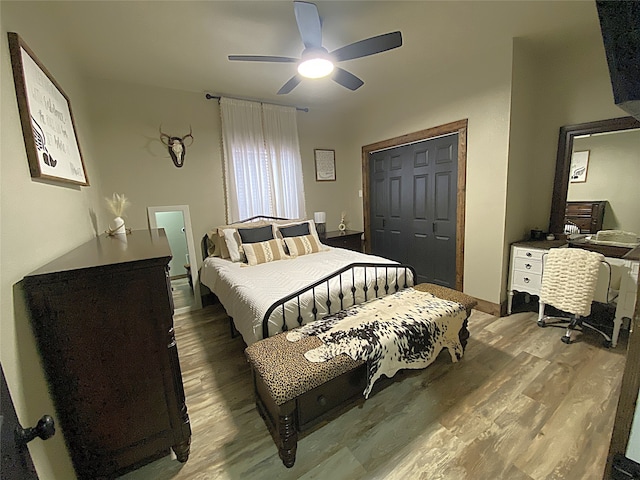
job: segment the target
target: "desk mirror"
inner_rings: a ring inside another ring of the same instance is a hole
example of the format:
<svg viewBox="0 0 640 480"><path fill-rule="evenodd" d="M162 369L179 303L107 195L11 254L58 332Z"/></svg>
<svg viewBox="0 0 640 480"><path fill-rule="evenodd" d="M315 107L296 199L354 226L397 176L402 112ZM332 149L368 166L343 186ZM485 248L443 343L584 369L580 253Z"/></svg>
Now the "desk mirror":
<svg viewBox="0 0 640 480"><path fill-rule="evenodd" d="M640 217L637 213L637 205L640 205L640 189L636 187L640 182L640 122L631 116L560 127L556 169L550 219L550 232L557 234L563 233L565 228L565 215L568 205L574 207L592 203L600 205L604 210L604 216L596 230L623 230L640 234ZM587 157L586 170L571 181L570 174L572 158L576 152L582 152L576 156L582 160ZM583 234L588 229L585 225L582 230Z"/></svg>

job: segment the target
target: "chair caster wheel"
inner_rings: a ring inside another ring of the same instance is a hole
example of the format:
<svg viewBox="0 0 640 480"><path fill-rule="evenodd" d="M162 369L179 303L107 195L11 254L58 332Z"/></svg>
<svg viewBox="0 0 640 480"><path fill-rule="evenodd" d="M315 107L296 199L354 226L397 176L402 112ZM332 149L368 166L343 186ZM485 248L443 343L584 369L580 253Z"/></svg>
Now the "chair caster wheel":
<svg viewBox="0 0 640 480"><path fill-rule="evenodd" d="M545 321L543 320L538 320L537 323L538 326L543 328L547 326Z"/></svg>
<svg viewBox="0 0 640 480"><path fill-rule="evenodd" d="M570 344L571 340L571 338L567 336L563 336L562 338L561 336L561 341L566 344Z"/></svg>
<svg viewBox="0 0 640 480"><path fill-rule="evenodd" d="M606 348L611 348L612 344L612 341L608 340L606 340L603 342L603 346Z"/></svg>

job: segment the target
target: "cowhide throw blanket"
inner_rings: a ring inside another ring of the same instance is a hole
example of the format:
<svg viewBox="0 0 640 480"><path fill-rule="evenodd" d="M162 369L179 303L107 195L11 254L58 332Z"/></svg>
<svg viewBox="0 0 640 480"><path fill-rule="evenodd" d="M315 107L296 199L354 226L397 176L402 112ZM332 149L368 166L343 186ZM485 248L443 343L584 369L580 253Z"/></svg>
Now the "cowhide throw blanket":
<svg viewBox="0 0 640 480"><path fill-rule="evenodd" d="M443 348L449 349L453 363L462 357L463 351L458 335L466 316L465 308L460 304L438 298L431 294L409 288L394 294L372 300L305 325L288 333L287 340L294 342L311 335L318 336L324 344L305 353L305 357L312 362L323 362L343 353L355 360L363 360L369 362L369 379L363 396L368 397L376 380L383 374L390 378L400 369L408 368L415 369L424 368L432 363Z"/></svg>

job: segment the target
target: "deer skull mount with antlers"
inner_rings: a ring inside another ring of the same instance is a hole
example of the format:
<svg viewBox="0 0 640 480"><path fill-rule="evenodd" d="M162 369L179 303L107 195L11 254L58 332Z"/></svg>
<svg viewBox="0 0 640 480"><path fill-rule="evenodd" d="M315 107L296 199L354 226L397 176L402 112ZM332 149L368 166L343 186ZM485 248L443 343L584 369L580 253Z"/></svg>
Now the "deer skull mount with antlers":
<svg viewBox="0 0 640 480"><path fill-rule="evenodd" d="M160 125L160 139L162 143L168 147L168 151L175 166L179 168L183 166L186 153L186 148L185 141L190 138L191 140L188 146L190 146L193 142L192 129L190 125L190 132L186 135L182 137L173 136L163 133Z"/></svg>

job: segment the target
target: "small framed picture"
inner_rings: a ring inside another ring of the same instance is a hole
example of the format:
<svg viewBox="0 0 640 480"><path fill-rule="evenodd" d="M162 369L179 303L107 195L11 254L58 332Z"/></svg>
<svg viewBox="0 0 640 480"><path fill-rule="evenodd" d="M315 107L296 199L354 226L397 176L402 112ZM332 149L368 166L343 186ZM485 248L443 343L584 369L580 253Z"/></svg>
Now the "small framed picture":
<svg viewBox="0 0 640 480"><path fill-rule="evenodd" d="M570 169L570 183L582 183L586 182L587 176L589 156L589 150L584 151L577 151L572 153Z"/></svg>
<svg viewBox="0 0 640 480"><path fill-rule="evenodd" d="M316 176L316 181L336 181L335 155L335 151L326 149L315 149L314 152Z"/></svg>

